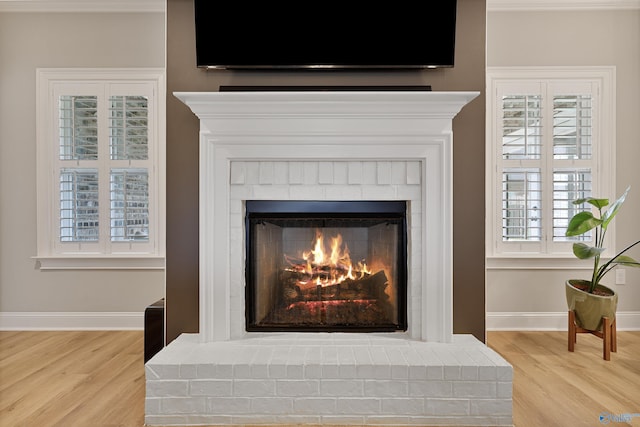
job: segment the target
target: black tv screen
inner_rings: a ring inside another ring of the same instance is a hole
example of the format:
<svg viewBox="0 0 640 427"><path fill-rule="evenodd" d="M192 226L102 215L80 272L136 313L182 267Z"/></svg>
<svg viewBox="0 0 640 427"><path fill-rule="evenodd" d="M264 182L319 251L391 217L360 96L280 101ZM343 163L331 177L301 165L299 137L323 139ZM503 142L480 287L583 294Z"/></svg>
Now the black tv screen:
<svg viewBox="0 0 640 427"><path fill-rule="evenodd" d="M194 0L195 12L196 60L198 67L230 69L327 68L373 68L390 69L454 67L456 19L456 0L441 0L425 2L371 2L359 7L336 6L335 2L299 2L285 5L279 2L253 2Z"/></svg>

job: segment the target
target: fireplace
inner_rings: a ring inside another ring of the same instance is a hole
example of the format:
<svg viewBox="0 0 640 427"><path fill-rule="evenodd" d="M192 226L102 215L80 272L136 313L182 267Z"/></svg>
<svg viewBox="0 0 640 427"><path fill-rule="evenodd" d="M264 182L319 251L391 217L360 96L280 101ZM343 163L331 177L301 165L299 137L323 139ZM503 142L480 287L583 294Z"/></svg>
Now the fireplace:
<svg viewBox="0 0 640 427"><path fill-rule="evenodd" d="M406 307L406 201L270 201L246 200L246 311L247 331L296 332L382 332L405 331L407 322Z"/></svg>
<svg viewBox="0 0 640 427"><path fill-rule="evenodd" d="M453 334L452 201L452 118L478 94L467 92L311 92L231 92L175 94L200 118L200 253L199 334L182 334L146 363L146 425L155 425L491 425L512 426L512 368L505 360L471 335ZM319 262L332 254L334 241L336 263ZM345 275L340 283L327 282Z"/></svg>

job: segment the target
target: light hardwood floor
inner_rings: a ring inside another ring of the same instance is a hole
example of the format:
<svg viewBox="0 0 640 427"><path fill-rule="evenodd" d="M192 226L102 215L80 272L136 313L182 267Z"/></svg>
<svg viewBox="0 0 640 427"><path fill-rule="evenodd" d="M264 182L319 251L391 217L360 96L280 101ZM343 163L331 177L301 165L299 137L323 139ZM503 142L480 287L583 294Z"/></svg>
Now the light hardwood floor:
<svg viewBox="0 0 640 427"><path fill-rule="evenodd" d="M144 425L144 398L143 333L139 331L119 331L115 332L0 332L0 427L95 427L140 427ZM514 422L516 427L585 426L606 425L599 421L600 414L606 412L614 415L639 414L626 423L610 418L610 426L640 426L640 332L618 332L618 353L613 353L609 362L602 360L601 340L589 335L579 335L575 353L567 352L566 332L488 332L488 344L514 365Z"/></svg>

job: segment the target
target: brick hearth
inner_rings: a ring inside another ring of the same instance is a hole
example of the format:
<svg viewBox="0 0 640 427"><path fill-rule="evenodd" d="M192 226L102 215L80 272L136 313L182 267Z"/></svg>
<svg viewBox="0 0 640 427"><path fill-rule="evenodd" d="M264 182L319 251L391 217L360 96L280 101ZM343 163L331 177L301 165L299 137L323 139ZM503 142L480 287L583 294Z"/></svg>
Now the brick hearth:
<svg viewBox="0 0 640 427"><path fill-rule="evenodd" d="M471 336L456 336L453 343L429 343L368 334L328 333L313 334L291 333L241 340L201 344L196 335L182 335L147 364L146 423L151 424L216 424L231 425L254 424L440 425L511 425L512 383L512 367L497 354Z"/></svg>

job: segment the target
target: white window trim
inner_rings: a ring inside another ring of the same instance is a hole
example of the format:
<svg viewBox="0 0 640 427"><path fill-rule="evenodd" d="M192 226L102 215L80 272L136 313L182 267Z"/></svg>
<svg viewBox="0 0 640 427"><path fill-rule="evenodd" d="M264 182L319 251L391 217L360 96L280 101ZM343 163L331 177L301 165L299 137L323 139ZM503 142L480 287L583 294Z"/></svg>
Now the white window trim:
<svg viewBox="0 0 640 427"><path fill-rule="evenodd" d="M163 69L151 68L110 68L106 69L86 68L44 68L36 70L36 101L37 223L37 253L34 257L40 270L52 270L71 269L75 270L102 269L128 270L133 269L164 269L165 264L166 182L165 163L166 165L166 128L165 124L166 96L165 73ZM157 209L153 214L156 223L153 229L155 246L150 252L101 254L95 253L57 253L55 249L55 236L57 232L51 219L57 216L55 203L54 184L55 144L52 144L51 136L54 132L51 112L53 89L57 82L84 82L98 80L105 81L152 82L156 93L156 107L152 114L156 127L152 130L157 136L156 154L152 165L156 174L155 190L149 196L156 201Z"/></svg>
<svg viewBox="0 0 640 427"><path fill-rule="evenodd" d="M496 166L497 152L497 122L500 118L501 105L496 105L496 83L508 81L538 81L543 80L570 81L579 79L586 80L597 80L600 85L600 125L598 129L598 140L606 142L609 148L598 153L595 168L600 180L593 188L593 196L616 198L615 164L616 142L615 80L616 68L612 66L537 67L488 67L486 76L487 80L486 113L486 226L486 267L491 270L504 269L592 269L592 262L578 260L571 252L563 253L500 253L497 249L497 240L500 214L497 210L496 198L500 196L496 182L498 175ZM615 247L615 226L612 222L607 235L609 249L604 255L610 257ZM600 171L612 171L612 173L604 173Z"/></svg>

